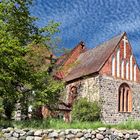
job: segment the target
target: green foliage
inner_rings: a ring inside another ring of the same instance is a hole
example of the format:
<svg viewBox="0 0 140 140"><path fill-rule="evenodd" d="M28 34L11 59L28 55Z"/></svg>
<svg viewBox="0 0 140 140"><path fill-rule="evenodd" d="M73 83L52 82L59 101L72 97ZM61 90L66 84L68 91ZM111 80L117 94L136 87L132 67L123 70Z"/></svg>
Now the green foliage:
<svg viewBox="0 0 140 140"><path fill-rule="evenodd" d="M9 98L3 98L3 101L4 111L7 118L6 119L10 120L12 116L12 112L14 111L15 105L15 101Z"/></svg>
<svg viewBox="0 0 140 140"><path fill-rule="evenodd" d="M52 69L54 64L52 63L51 62L51 54L48 48L45 47L45 45L29 45L28 47L29 51L26 55L25 58L28 62L33 71L35 78L36 79L33 84L33 89L35 92L35 94L33 95L36 102L33 102L33 105L38 107L42 105L47 104L53 106L55 106L61 95L60 94L60 90L61 92L64 86L63 82L58 81L54 80L54 79L50 71L50 69Z"/></svg>
<svg viewBox="0 0 140 140"><path fill-rule="evenodd" d="M14 122L7 120L1 119L0 122L0 129L3 128L14 127L14 124L13 126Z"/></svg>
<svg viewBox="0 0 140 140"><path fill-rule="evenodd" d="M72 110L72 117L74 120L85 121L96 121L100 119L100 108L99 103L95 101L93 102L86 101L88 100L86 98L82 98L77 101L75 103Z"/></svg>
<svg viewBox="0 0 140 140"><path fill-rule="evenodd" d="M59 24L57 23L51 22L47 25L41 29L35 26L34 21L36 21L36 18L32 17L29 12L29 7L33 0L27 0L23 1L19 0L1 0L0 5L0 95L4 101L4 108L7 113L9 120L12 112L7 112L15 103L20 101L24 107L28 106L30 96L34 96L34 104L40 105L53 102L52 103L58 99L58 93L64 85L59 82L55 81L50 73L48 73L48 68L50 64L44 64L46 57L50 57L50 55L44 55L43 51L29 49L28 44L40 45L44 46L41 49L45 51L46 48L50 49L53 43L55 33L59 32L58 28ZM33 90L35 91L35 95L31 95ZM25 109L27 112L27 108Z"/></svg>
<svg viewBox="0 0 140 140"><path fill-rule="evenodd" d="M61 95L60 92L63 88L63 84L62 82L53 80L54 79L50 76L44 73L41 73L39 76L41 75L41 77L39 81L38 82L37 84L36 82L36 87L38 87L38 90L35 91L36 94L35 95L36 105L40 106L46 104L47 104L53 107L53 106L57 105L57 101L58 102Z"/></svg>
<svg viewBox="0 0 140 140"><path fill-rule="evenodd" d="M0 118L1 120L4 113L3 102L3 100L0 96Z"/></svg>
<svg viewBox="0 0 140 140"><path fill-rule="evenodd" d="M18 40L21 45L25 45L31 41L33 36L37 29L35 25L34 24L35 18L31 16L30 15L29 11L29 7L32 2L31 0L27 0L23 1L19 0L2 0L0 3L0 19L5 22L7 27L6 32L8 32L14 36L14 37L18 39Z"/></svg>

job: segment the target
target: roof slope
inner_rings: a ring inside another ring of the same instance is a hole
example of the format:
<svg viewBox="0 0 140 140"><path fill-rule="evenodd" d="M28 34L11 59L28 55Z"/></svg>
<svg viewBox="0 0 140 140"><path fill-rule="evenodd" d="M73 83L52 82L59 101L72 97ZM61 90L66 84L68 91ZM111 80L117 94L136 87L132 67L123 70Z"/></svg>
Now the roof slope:
<svg viewBox="0 0 140 140"><path fill-rule="evenodd" d="M80 45L83 46L85 46L84 42L82 41L80 42L69 52L65 54L64 54L58 58L56 63L57 67L63 66L73 53ZM86 50L86 47L85 48Z"/></svg>
<svg viewBox="0 0 140 140"><path fill-rule="evenodd" d="M124 35L126 33L122 33L122 34L115 37L94 48L89 50L84 53L81 54L78 58L76 62L76 65L71 71L64 79L66 81L70 81L81 77L84 76L97 72L101 69L104 64L108 59L109 57L113 52Z"/></svg>
<svg viewBox="0 0 140 140"><path fill-rule="evenodd" d="M86 51L86 47L83 41L82 41L76 45L69 53L63 55L57 59L56 64L56 68L57 68L54 75L59 79L63 79L67 74L70 68L71 64L72 64L76 61L80 54L85 52Z"/></svg>

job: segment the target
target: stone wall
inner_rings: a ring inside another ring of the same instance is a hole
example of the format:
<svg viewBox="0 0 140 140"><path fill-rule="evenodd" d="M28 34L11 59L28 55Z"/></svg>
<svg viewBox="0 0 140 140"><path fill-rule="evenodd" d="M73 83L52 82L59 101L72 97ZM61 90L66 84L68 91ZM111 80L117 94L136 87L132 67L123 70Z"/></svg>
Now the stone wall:
<svg viewBox="0 0 140 140"><path fill-rule="evenodd" d="M77 88L78 98L83 97L83 98L85 97L90 101L99 100L99 76L97 75L91 75L86 77L85 77L82 79L80 79L66 85L66 89L67 93L66 95L68 96L70 89L72 86L76 86Z"/></svg>
<svg viewBox="0 0 140 140"><path fill-rule="evenodd" d="M45 130L41 130L25 129L19 130L21 129L8 128L6 129L2 129L3 136L0 136L0 140L120 140L124 139L127 140L131 139L136 140L140 140L140 131L134 130L130 131L122 130L124 131L114 129L102 128L98 128L97 130L87 129L83 130L79 129L75 129L57 130L49 129Z"/></svg>
<svg viewBox="0 0 140 140"><path fill-rule="evenodd" d="M80 79L68 84L67 87L66 85L67 96L69 91L72 86L76 86L78 91L78 98L82 97L86 97L89 101L93 101L96 100L101 102L102 107L101 120L106 123L114 124L119 123L125 121L129 119L136 120L140 120L140 84L134 82L118 79L116 79L112 77L95 75L91 75L81 79ZM129 86L131 90L132 94L132 112L119 112L118 109L118 90L120 86L123 83L127 83Z"/></svg>
<svg viewBox="0 0 140 140"><path fill-rule="evenodd" d="M102 121L106 123L117 123L128 120L129 119L140 120L140 84L138 84L134 82L126 81L124 80L114 79L110 77L102 76L100 76L100 95L100 99L102 103ZM121 84L126 82L129 85L132 93L132 112L118 112L118 89Z"/></svg>

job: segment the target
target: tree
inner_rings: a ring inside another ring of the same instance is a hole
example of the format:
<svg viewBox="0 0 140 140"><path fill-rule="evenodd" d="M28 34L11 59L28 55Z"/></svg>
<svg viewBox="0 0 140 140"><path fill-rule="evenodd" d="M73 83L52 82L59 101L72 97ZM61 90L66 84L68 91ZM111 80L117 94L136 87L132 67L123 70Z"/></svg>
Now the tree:
<svg viewBox="0 0 140 140"><path fill-rule="evenodd" d="M14 102L21 96L21 92L18 89L19 84L28 85L33 80L33 76L31 79L31 73L30 68L29 68L27 63L23 58L23 57L26 53L26 49L21 47L20 46L18 40L14 37L8 32L6 32L7 28L7 24L4 23L6 22L0 21L0 28L1 26L0 35L0 75L0 95L5 99L11 99L11 103L12 101Z"/></svg>
<svg viewBox="0 0 140 140"><path fill-rule="evenodd" d="M59 97L61 96L60 92L63 88L63 82L55 80L54 81L53 74L53 70L55 66L55 62L56 58L49 50L45 45L39 45L35 44L37 45L29 45L28 48L31 51L28 51L25 57L25 61L26 59L32 69L36 80L33 85L33 88L35 92L34 97L36 100L37 101L33 103L38 106L47 104L51 106L54 105L56 105L57 101L59 101Z"/></svg>
<svg viewBox="0 0 140 140"><path fill-rule="evenodd" d="M60 30L58 30L58 23L51 22L46 26L40 29L35 26L34 22L36 18L30 16L29 7L32 2L31 0L27 0L23 1L19 0L2 0L0 3L0 95L5 103L5 111L12 106L10 104L14 105L19 100L27 103L27 99L24 97L29 97L33 90L35 91L35 99L40 99L36 101L38 105L48 103L57 97L58 97L58 93L62 87L60 83L54 80L52 76L48 71L48 69L38 69L35 61L30 62L27 56L33 56L32 59L36 56L36 48L33 47L36 45L43 46L43 49L47 49L50 50L53 39L53 35ZM51 55L46 56L42 56L41 52L38 52L38 58L49 57ZM8 112L8 117L10 120L12 112ZM42 61L39 61L40 65L42 65ZM33 54L32 47L35 50ZM49 67L49 64L46 64L46 67ZM32 46L31 48L29 46Z"/></svg>
<svg viewBox="0 0 140 140"><path fill-rule="evenodd" d="M31 3L31 1L29 0L24 0L26 1L20 0L2 0L0 4L0 19L4 21L5 24L6 22L7 27L6 31L7 31L13 35L15 37L16 37L21 45L25 45L31 41L32 35L36 32L37 28L34 25L35 18L30 16L29 10L29 6Z"/></svg>

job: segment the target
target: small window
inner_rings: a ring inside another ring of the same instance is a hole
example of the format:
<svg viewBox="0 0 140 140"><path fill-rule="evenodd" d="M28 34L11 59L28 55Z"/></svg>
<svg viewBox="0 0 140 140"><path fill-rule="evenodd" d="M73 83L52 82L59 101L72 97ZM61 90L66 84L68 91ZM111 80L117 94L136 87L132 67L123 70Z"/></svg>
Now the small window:
<svg viewBox="0 0 140 140"><path fill-rule="evenodd" d="M120 85L118 93L118 111L121 112L131 112L132 110L132 97L130 88L128 84L124 83Z"/></svg>

